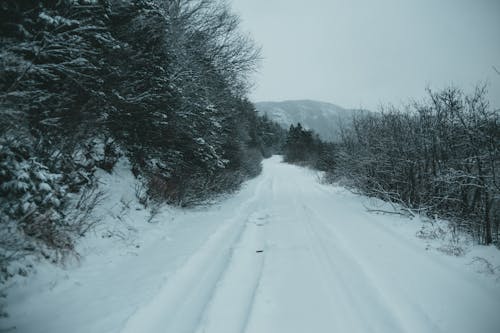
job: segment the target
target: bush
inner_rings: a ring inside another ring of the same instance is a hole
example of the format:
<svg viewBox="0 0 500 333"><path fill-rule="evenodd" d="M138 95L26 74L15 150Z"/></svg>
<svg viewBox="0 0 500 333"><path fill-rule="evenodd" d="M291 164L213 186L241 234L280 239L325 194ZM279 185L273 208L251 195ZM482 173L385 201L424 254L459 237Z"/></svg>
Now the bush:
<svg viewBox="0 0 500 333"><path fill-rule="evenodd" d="M87 160L83 157L75 158L75 153L70 157L58 152L58 162L52 162L50 167L41 161L49 160L53 153L48 156L36 151L32 137L20 130L15 132L9 131L0 136L0 224L0 269L3 273L0 279L5 280L10 274L7 268L11 262L18 260L28 255L40 255L55 262L74 252L74 241L91 228L97 222L90 214L95 206L99 204L102 194L96 191L92 178L95 159Z"/></svg>
<svg viewBox="0 0 500 333"><path fill-rule="evenodd" d="M366 195L378 197L417 210L424 211L431 216L435 215L453 221L457 228L471 235L482 244L499 243L499 211L497 207L500 188L496 179L500 164L500 111L491 109L485 99L486 87L478 87L473 93L466 95L458 88L448 88L436 93L429 91L429 98L426 102L412 104L403 111L391 107L379 114L364 115L354 120L352 128L345 131L337 156L335 170L330 170L330 178L343 177L351 179L353 184Z"/></svg>

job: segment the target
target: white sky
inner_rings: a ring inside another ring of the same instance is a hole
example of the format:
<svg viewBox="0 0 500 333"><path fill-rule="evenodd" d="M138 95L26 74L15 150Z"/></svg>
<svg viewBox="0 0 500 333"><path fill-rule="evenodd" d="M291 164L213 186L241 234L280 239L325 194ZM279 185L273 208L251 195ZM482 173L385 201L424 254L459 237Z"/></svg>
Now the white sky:
<svg viewBox="0 0 500 333"><path fill-rule="evenodd" d="M425 87L437 89L453 84L469 92L477 82L489 82L490 102L496 108L500 107L500 76L493 70L492 65L500 71L500 0L230 0L234 11L241 16L243 29L250 33L263 50L263 64L255 78L256 87L251 97L254 101L296 99L313 99L331 102L344 107L376 109L380 104L392 103L397 105L410 99L421 99L425 94Z"/></svg>

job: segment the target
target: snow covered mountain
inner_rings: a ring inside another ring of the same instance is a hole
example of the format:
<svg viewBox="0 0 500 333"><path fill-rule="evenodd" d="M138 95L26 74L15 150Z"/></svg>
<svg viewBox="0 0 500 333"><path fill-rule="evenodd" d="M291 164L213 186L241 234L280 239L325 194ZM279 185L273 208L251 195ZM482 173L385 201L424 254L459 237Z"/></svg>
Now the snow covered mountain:
<svg viewBox="0 0 500 333"><path fill-rule="evenodd" d="M295 124L299 122L306 128L311 129L318 133L322 139L329 141L335 141L339 138L341 125L350 125L353 115L363 112L369 112L365 110L345 109L334 104L310 100L290 100L292 101L274 102L261 102L255 103L256 108L259 113L267 115L272 120L277 122L285 128L289 128L290 124Z"/></svg>

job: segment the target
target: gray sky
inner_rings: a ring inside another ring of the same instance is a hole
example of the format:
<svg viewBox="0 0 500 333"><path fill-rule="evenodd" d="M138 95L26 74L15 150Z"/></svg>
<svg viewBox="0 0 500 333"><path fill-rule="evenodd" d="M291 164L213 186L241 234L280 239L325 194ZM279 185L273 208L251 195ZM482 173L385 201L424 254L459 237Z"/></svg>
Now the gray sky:
<svg viewBox="0 0 500 333"><path fill-rule="evenodd" d="M362 108L376 109L379 104L393 103L397 105L410 99L421 99L425 94L425 87L437 89L452 84L470 91L477 82L489 82L490 102L495 108L500 107L500 76L493 70L492 65L500 71L500 0L231 0L234 11L241 16L243 29L250 33L263 50L263 64L255 78L256 87L251 97L254 101L296 99L314 99L331 102L347 108Z"/></svg>

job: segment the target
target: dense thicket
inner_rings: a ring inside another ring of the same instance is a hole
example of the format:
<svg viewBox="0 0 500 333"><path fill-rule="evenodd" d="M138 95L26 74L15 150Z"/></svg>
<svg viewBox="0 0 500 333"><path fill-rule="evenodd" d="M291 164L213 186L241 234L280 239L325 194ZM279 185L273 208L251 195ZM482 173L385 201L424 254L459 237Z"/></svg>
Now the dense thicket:
<svg viewBox="0 0 500 333"><path fill-rule="evenodd" d="M343 142L339 145L336 157L337 167L330 173L335 177L344 176L355 186L367 194L398 203L431 216L437 215L449 219L455 227L467 231L483 244L499 243L500 199L500 186L498 175L500 164L500 134L499 111L490 108L485 97L485 88L479 88L472 94L466 95L458 89L451 88L438 92L429 92L429 99L421 103L416 103L403 110L392 108L386 109L380 114L371 114L355 118L353 127L343 132Z"/></svg>
<svg viewBox="0 0 500 333"><path fill-rule="evenodd" d="M181 205L196 203L218 193L234 189L246 178L259 174L261 158L280 148L284 132L268 120L257 116L254 107L245 98L249 86L248 75L255 67L259 58L259 49L238 29L238 19L223 1L201 0L0 0L0 205L1 230L0 241L0 267L16 256L41 251L49 258L51 249L73 249L73 238L89 229L88 210L99 198L94 192L93 172L97 166L110 171L120 154L126 154L132 162L135 174L145 182L151 198ZM85 192L86 203L75 200ZM68 215L69 211L80 212L80 218Z"/></svg>

